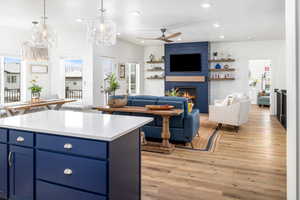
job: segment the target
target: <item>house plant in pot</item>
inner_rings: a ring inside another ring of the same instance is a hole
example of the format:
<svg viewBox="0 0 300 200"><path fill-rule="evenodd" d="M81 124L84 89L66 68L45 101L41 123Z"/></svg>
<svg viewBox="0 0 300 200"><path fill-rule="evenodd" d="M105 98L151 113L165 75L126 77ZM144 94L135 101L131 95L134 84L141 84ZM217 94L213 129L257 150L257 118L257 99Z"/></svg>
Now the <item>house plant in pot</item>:
<svg viewBox="0 0 300 200"><path fill-rule="evenodd" d="M103 91L107 94L108 98L107 104L111 107L122 107L126 105L127 105L128 99L127 100L127 95L116 95L116 91L120 88L120 85L115 74L113 73L109 74L108 74L104 80L104 86L105 84Z"/></svg>
<svg viewBox="0 0 300 200"><path fill-rule="evenodd" d="M31 90L31 101L32 103L36 103L40 101L40 94L42 90L42 87L38 85L36 80L34 78L31 82L32 86L30 87L29 88L30 92Z"/></svg>

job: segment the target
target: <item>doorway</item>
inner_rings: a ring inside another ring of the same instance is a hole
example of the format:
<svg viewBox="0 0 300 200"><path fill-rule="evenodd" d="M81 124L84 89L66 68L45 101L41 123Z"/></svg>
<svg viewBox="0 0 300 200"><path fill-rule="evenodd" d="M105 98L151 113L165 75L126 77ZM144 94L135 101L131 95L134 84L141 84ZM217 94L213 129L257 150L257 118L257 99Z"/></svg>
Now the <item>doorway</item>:
<svg viewBox="0 0 300 200"><path fill-rule="evenodd" d="M271 106L271 83L272 85L271 78L271 60L249 60L249 96L251 99L251 103L260 107L265 107L270 108Z"/></svg>
<svg viewBox="0 0 300 200"><path fill-rule="evenodd" d="M82 86L82 79L83 81L82 72L83 60L77 59L67 59L63 61L65 72L65 98L68 99L75 99L79 102L82 102L83 93Z"/></svg>

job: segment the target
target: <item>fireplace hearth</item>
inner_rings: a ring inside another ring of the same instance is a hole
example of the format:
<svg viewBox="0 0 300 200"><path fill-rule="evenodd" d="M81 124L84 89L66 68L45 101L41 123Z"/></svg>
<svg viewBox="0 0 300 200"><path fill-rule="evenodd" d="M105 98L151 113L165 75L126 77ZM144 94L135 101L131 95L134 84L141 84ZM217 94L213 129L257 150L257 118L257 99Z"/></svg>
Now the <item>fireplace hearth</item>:
<svg viewBox="0 0 300 200"><path fill-rule="evenodd" d="M189 101L193 102L195 106L197 104L197 100L196 102L197 96L197 92L196 87L188 87L184 86L186 87L178 87L174 88L177 89L181 97L185 97L185 98L189 99Z"/></svg>

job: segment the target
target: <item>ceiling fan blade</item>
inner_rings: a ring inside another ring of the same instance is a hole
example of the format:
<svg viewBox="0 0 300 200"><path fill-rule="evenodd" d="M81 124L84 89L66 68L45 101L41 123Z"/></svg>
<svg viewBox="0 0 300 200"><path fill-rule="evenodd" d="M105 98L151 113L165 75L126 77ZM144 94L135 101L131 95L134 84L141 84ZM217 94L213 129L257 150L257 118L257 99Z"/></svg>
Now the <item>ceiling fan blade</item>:
<svg viewBox="0 0 300 200"><path fill-rule="evenodd" d="M165 38L161 38L159 39L168 43L175 42L173 41Z"/></svg>
<svg viewBox="0 0 300 200"><path fill-rule="evenodd" d="M159 38L147 38L141 37L137 37L137 39L144 40L157 40Z"/></svg>
<svg viewBox="0 0 300 200"><path fill-rule="evenodd" d="M165 37L165 39L169 39L180 36L182 33L180 32L176 32L178 33L175 33Z"/></svg>

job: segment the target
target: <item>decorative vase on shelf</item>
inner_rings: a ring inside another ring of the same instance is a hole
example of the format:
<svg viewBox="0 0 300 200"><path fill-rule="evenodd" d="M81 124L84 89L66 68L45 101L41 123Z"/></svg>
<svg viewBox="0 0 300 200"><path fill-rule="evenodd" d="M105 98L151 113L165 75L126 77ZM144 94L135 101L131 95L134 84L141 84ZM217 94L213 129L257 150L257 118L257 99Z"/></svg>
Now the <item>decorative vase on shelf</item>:
<svg viewBox="0 0 300 200"><path fill-rule="evenodd" d="M213 52L213 60L217 60L218 58L218 52Z"/></svg>
<svg viewBox="0 0 300 200"><path fill-rule="evenodd" d="M221 65L219 63L215 65L215 69L221 69Z"/></svg>

